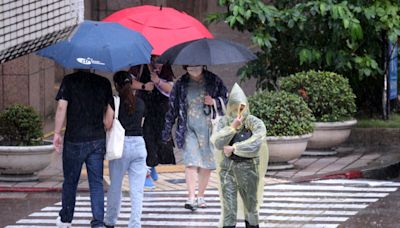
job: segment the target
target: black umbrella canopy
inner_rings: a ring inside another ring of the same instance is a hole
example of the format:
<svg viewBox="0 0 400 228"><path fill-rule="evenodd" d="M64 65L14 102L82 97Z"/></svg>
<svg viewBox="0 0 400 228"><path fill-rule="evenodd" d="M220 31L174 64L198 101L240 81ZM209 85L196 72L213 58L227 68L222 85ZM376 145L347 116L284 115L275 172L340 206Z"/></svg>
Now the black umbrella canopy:
<svg viewBox="0 0 400 228"><path fill-rule="evenodd" d="M213 65L234 63L238 63L256 59L255 55L243 45L228 40L216 39L211 39L206 38L198 40L189 41L172 47L165 51L157 60L158 63L176 65Z"/></svg>

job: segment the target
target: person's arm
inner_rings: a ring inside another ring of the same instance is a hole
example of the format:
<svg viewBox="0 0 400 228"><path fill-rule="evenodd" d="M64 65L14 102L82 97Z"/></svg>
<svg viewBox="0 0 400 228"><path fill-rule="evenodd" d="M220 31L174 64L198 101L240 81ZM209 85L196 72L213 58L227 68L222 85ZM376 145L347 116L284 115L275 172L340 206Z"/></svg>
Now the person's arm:
<svg viewBox="0 0 400 228"><path fill-rule="evenodd" d="M233 123L226 123L226 118L222 117L219 121L216 126L216 130L212 132L214 132L211 136L211 141L218 150L222 150L226 147L227 147L229 143L235 135L237 132L237 128L242 124L243 118L236 118L231 122Z"/></svg>
<svg viewBox="0 0 400 228"><path fill-rule="evenodd" d="M235 143L231 146L234 146L233 153L241 157L253 158L258 156L258 152L262 143L265 141L266 133L266 128L263 122L263 121L256 117L249 115L246 120L248 129L252 132L252 136L250 138L240 142Z"/></svg>
<svg viewBox="0 0 400 228"><path fill-rule="evenodd" d="M179 88L179 83L176 83L173 88L170 95L169 100L169 108L165 116L165 119L164 128L162 132L162 140L165 142L171 140L171 134L172 128L179 113L179 96L180 90L179 92L180 86Z"/></svg>
<svg viewBox="0 0 400 228"><path fill-rule="evenodd" d="M169 94L171 92L173 85L173 84L174 83L163 80L158 76L156 72L152 72L151 75L151 81L157 86L165 92Z"/></svg>
<svg viewBox="0 0 400 228"><path fill-rule="evenodd" d="M66 114L68 103L68 101L60 99L58 102L55 118L55 126L54 133L53 144L55 148L55 151L59 153L61 152L62 141L61 130L63 125L66 118Z"/></svg>
<svg viewBox="0 0 400 228"><path fill-rule="evenodd" d="M104 126L107 130L111 128L112 126L114 115L114 111L111 106L111 105L108 104L106 111L104 114L104 116L103 120Z"/></svg>
<svg viewBox="0 0 400 228"><path fill-rule="evenodd" d="M131 88L135 90L139 90L152 91L154 88L154 83L152 82L143 83L135 79L132 80Z"/></svg>

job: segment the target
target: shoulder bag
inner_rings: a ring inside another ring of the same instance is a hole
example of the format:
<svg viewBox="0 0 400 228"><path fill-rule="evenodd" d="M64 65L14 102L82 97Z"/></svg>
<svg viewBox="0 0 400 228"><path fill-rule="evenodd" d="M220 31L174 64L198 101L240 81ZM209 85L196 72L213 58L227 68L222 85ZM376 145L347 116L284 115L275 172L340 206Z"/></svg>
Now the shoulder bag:
<svg viewBox="0 0 400 228"><path fill-rule="evenodd" d="M108 160L112 160L121 158L122 156L123 151L125 134L125 130L118 119L119 110L120 102L120 97L118 96L114 96L115 112L113 121L111 129L108 130L106 136L106 154L105 159Z"/></svg>

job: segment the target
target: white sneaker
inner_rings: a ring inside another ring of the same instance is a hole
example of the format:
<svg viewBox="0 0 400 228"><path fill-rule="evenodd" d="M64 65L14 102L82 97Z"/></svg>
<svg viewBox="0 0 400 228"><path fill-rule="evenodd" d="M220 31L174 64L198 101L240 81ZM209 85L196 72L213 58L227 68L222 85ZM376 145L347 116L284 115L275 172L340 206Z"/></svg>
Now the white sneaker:
<svg viewBox="0 0 400 228"><path fill-rule="evenodd" d="M56 226L59 228L72 228L72 227L71 223L66 223L62 222L60 217L57 217L56 222Z"/></svg>

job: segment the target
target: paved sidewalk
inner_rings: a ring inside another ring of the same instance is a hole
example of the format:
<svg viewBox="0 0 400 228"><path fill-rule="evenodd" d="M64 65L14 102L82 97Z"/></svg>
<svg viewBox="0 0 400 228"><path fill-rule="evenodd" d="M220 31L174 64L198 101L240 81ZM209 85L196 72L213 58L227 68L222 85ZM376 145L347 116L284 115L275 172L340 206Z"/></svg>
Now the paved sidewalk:
<svg viewBox="0 0 400 228"><path fill-rule="evenodd" d="M338 153L333 156L303 156L295 160L289 162L295 165L293 169L278 171L268 170L265 179L266 185L270 185L289 182L298 182L318 179L333 178L357 178L361 177L383 179L390 177L395 178L398 173L390 173L397 170L400 163L399 146L387 147L350 147L341 147L337 149ZM59 154L53 153L51 165L39 173L39 181L27 182L0 182L0 192L34 192L61 191L63 179L61 157ZM184 167L182 164L182 157L179 151L176 151L176 158L178 165L161 165L156 168L159 174L159 180L155 182L156 189L146 189L146 191L156 191L185 189L184 174ZM78 189L78 191L88 191L88 186L86 170L83 168ZM217 177L213 171L208 189L217 188ZM107 188L109 183L108 170L108 162L105 161L104 179L105 183L105 188ZM52 123L49 119L45 129L49 132L48 136L51 138ZM125 177L123 187L125 191L129 189L127 178Z"/></svg>

